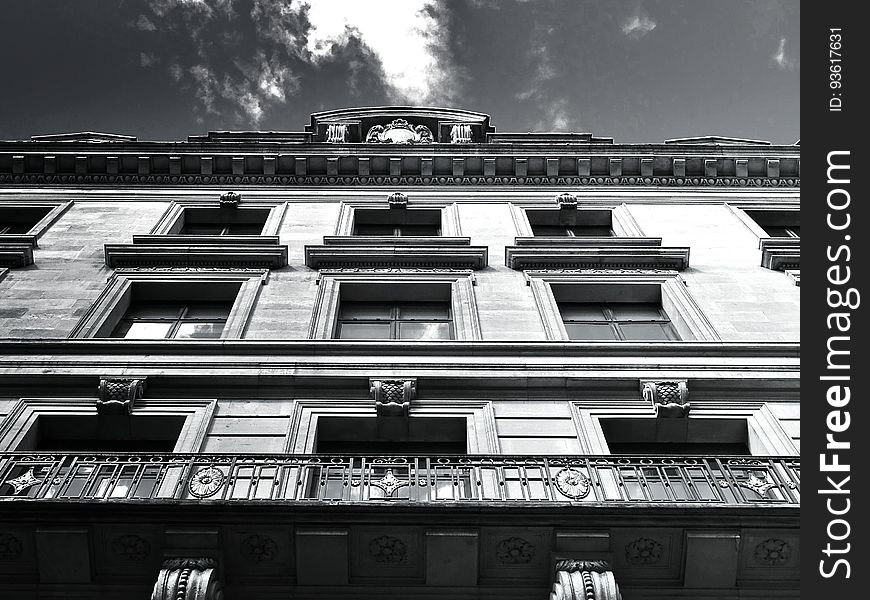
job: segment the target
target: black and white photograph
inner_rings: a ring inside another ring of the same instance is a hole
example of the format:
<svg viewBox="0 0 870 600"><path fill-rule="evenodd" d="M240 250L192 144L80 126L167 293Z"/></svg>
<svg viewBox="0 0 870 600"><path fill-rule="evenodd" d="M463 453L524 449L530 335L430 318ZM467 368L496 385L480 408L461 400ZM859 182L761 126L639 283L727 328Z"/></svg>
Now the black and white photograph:
<svg viewBox="0 0 870 600"><path fill-rule="evenodd" d="M49 0L0 4L0 416L0 597L4 600L675 600L797 600L808 579L836 587L859 578L861 565L851 553L853 463L850 369L860 370L858 350L848 332L859 306L856 192L857 154L817 142L807 176L828 187L812 195L814 232L826 226L835 242L810 247L818 267L801 280L801 100L801 4L791 0ZM814 84L825 98L811 107L857 137L860 101L849 86L861 65L838 58L861 33L805 15L814 29ZM820 515L811 544L800 534L811 522L801 514L801 294L812 288L814 340L810 468L816 471L807 499Z"/></svg>

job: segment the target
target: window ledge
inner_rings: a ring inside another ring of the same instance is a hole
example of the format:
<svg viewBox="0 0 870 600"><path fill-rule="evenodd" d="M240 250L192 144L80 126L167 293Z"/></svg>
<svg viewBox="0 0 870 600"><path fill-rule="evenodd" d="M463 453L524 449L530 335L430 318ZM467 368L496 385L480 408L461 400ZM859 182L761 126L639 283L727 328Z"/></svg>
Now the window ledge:
<svg viewBox="0 0 870 600"><path fill-rule="evenodd" d="M762 238L759 245L762 252L761 266L773 270L783 271L800 269L800 238Z"/></svg>
<svg viewBox="0 0 870 600"><path fill-rule="evenodd" d="M470 237L436 236L351 236L323 236L323 244L327 246L450 246L470 246Z"/></svg>
<svg viewBox="0 0 870 600"><path fill-rule="evenodd" d="M536 247L540 246L551 247L567 247L571 248L584 247L633 247L646 248L661 247L662 238L652 237L625 237L621 236L605 237L577 237L555 236L521 236L515 238L515 246Z"/></svg>
<svg viewBox="0 0 870 600"><path fill-rule="evenodd" d="M19 245L27 245L32 248L36 248L38 247L36 234L2 234L0 237L0 245L6 245L10 244Z"/></svg>
<svg viewBox="0 0 870 600"><path fill-rule="evenodd" d="M552 269L612 268L629 269L663 269L680 271L689 267L689 248L673 247L663 247L650 243L651 238L638 238L634 240L646 240L646 244L638 242L619 243L623 240L632 238L606 238L597 242L590 238L573 238L574 244L566 243L539 245L521 244L505 247L505 264L510 268L517 270ZM524 238L516 238L518 242Z"/></svg>
<svg viewBox="0 0 870 600"><path fill-rule="evenodd" d="M357 238L343 238L336 243L336 238L324 238L324 245L305 245L305 264L313 269L330 268L422 267L435 268L481 269L487 267L488 255L487 246L470 246L468 238L415 238L380 237L361 240ZM441 240L449 240L446 244Z"/></svg>
<svg viewBox="0 0 870 600"><path fill-rule="evenodd" d="M0 244L0 267L22 267L34 264L33 253L33 246L29 244L11 243L7 243L4 239Z"/></svg>
<svg viewBox="0 0 870 600"><path fill-rule="evenodd" d="M211 236L206 240L199 236L135 236L133 244L105 244L105 264L111 268L126 267L148 267L191 266L247 268L280 268L287 265L288 250L287 246L279 245L277 236Z"/></svg>

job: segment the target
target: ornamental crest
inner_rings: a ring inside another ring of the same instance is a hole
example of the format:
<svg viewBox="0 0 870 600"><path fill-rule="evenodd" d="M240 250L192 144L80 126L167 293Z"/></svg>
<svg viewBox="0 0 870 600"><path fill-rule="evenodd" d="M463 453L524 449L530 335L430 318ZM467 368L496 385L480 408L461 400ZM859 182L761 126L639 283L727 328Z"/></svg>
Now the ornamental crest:
<svg viewBox="0 0 870 600"><path fill-rule="evenodd" d="M430 144L434 142L433 136L429 128L423 125L419 125L413 126L403 119L397 119L385 126L375 125L368 131L366 138L366 143L416 144Z"/></svg>

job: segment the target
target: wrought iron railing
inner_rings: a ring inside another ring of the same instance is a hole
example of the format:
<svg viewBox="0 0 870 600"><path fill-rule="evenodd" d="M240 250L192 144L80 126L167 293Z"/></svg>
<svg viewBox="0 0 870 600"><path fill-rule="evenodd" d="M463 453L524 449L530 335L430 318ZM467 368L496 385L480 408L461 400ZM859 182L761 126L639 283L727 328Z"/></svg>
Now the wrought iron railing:
<svg viewBox="0 0 870 600"><path fill-rule="evenodd" d="M0 453L0 501L31 500L132 502L159 501L338 503L342 502L415 503L556 503L746 505L799 505L799 457L728 457L506 456L502 455L373 457L320 455L90 454Z"/></svg>

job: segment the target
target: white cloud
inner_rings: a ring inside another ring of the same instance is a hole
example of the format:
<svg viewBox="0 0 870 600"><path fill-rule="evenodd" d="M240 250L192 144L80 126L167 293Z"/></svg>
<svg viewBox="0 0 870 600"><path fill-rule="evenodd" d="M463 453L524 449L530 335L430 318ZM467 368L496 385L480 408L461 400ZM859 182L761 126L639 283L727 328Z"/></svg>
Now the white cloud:
<svg viewBox="0 0 870 600"><path fill-rule="evenodd" d="M637 13L625 21L621 27L622 32L627 36L633 39L640 39L652 31L656 28L656 23L649 17L643 14Z"/></svg>
<svg viewBox="0 0 870 600"><path fill-rule="evenodd" d="M438 8L424 0L310 0L308 15L312 28L308 33L306 49L316 62L333 54L333 45L345 45L349 35L355 35L371 50L381 63L388 87L395 101L417 104L450 102L454 98L459 85L456 69L446 57L446 32L437 18L431 13Z"/></svg>
<svg viewBox="0 0 870 600"><path fill-rule="evenodd" d="M795 68L795 61L787 55L785 51L787 39L784 37L780 38L776 52L772 55L772 59L778 68L785 70L790 70Z"/></svg>
<svg viewBox="0 0 870 600"><path fill-rule="evenodd" d="M147 68L153 65L159 61L155 54L149 53L140 52L140 66L143 68Z"/></svg>
<svg viewBox="0 0 870 600"><path fill-rule="evenodd" d="M135 24L136 28L142 31L154 31L157 29L153 22L144 15L140 14Z"/></svg>

